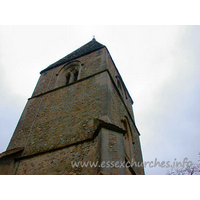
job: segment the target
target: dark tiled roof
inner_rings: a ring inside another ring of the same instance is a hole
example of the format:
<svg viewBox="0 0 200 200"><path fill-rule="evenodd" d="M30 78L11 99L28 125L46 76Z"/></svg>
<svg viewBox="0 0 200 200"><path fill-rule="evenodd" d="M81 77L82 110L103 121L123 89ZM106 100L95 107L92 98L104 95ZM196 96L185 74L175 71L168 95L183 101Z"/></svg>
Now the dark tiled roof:
<svg viewBox="0 0 200 200"><path fill-rule="evenodd" d="M92 40L78 49L66 56L54 63L49 66L45 69L40 72L41 73L45 72L46 71L56 67L60 65L75 59L79 57L83 56L97 50L102 48L105 47L105 46L99 43L93 38Z"/></svg>

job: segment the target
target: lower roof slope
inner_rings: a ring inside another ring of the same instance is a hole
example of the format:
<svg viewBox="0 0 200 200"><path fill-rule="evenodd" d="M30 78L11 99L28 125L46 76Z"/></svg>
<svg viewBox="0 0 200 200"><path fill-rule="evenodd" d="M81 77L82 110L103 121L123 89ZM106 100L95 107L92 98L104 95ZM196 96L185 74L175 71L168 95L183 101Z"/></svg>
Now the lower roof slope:
<svg viewBox="0 0 200 200"><path fill-rule="evenodd" d="M40 72L41 73L45 72L46 71L56 67L60 65L75 59L79 57L83 56L97 50L102 48L105 47L105 46L96 41L94 37L91 41L74 51L61 59L54 63L49 66Z"/></svg>

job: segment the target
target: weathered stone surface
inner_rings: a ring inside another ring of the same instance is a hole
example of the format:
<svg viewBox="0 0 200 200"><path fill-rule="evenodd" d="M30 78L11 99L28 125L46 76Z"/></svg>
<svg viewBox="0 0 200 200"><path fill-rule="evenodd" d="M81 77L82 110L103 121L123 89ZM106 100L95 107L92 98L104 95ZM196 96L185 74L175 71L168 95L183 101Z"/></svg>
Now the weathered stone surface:
<svg viewBox="0 0 200 200"><path fill-rule="evenodd" d="M130 144L131 154L132 158L136 161L142 163L142 157L139 138L139 133L135 124L132 107L132 100L106 47L102 48L71 61L42 72L32 96L27 103L8 147L6 151L11 151L15 148L24 148L20 155L13 154L0 158L0 167L4 174L108 174L144 174L144 167L135 167L123 169L112 168L108 169L103 168L98 165L95 167L82 167L80 166L73 168L71 162L75 161L96 162L100 163L104 158L108 161L126 160L126 153L127 144ZM128 143L124 143L124 136L127 131L124 125L125 118L128 122L131 141ZM66 72L72 74L78 69L78 80L74 81L72 75L69 84L66 85ZM6 165L8 170L3 170ZM105 130L103 136L101 130ZM108 137L108 141L104 138Z"/></svg>

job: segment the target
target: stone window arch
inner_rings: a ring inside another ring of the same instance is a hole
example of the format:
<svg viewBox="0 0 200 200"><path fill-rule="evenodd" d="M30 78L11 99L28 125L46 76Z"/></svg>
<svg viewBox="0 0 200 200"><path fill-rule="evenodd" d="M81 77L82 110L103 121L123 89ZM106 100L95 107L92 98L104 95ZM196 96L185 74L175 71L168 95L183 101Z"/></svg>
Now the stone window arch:
<svg viewBox="0 0 200 200"><path fill-rule="evenodd" d="M80 61L74 60L76 61L72 61L63 66L59 72L58 72L57 76L56 87L60 87L66 85L67 85L75 81L79 80L80 74L80 69L81 65Z"/></svg>
<svg viewBox="0 0 200 200"><path fill-rule="evenodd" d="M124 116L122 121L124 128L126 131L125 135L124 136L125 151L125 155L128 161L129 160L130 160L130 162L133 157L133 146L134 142L133 140L133 136L130 125L128 118L125 116Z"/></svg>
<svg viewBox="0 0 200 200"><path fill-rule="evenodd" d="M121 95L123 98L126 97L123 84L122 83L121 79L119 75L116 76L117 82L117 86L119 90L119 91L121 94Z"/></svg>

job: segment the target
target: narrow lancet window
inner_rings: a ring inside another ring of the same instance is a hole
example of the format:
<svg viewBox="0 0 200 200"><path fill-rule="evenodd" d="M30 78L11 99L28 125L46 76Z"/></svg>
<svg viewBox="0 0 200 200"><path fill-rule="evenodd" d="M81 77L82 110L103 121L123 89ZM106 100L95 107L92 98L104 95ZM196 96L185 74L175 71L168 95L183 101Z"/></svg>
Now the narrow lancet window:
<svg viewBox="0 0 200 200"><path fill-rule="evenodd" d="M66 77L66 85L69 84L70 78L70 73L68 73Z"/></svg>
<svg viewBox="0 0 200 200"><path fill-rule="evenodd" d="M131 160L133 157L132 153L133 151L133 141L130 127L127 119L126 118L122 120L124 127L126 131L125 136L124 134L125 149L125 153L128 159Z"/></svg>
<svg viewBox="0 0 200 200"><path fill-rule="evenodd" d="M74 81L77 81L78 79L78 71L75 71L74 76Z"/></svg>

